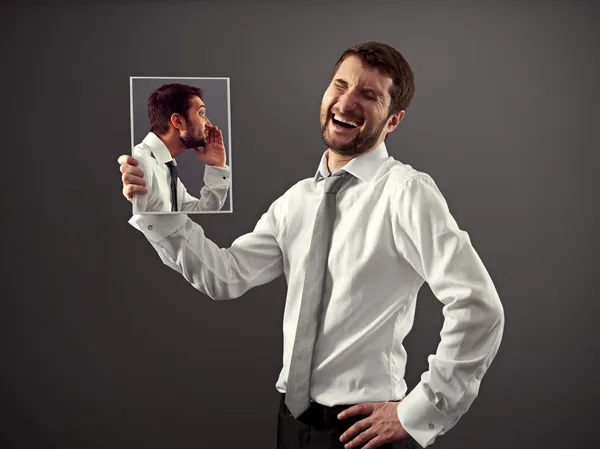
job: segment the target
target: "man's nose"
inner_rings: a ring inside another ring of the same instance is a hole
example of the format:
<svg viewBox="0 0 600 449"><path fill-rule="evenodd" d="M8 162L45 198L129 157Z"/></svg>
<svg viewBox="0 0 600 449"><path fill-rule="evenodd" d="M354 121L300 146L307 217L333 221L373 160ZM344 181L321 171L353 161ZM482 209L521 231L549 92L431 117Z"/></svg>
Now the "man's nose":
<svg viewBox="0 0 600 449"><path fill-rule="evenodd" d="M345 112L354 110L356 108L358 101L357 96L351 91L347 91L340 95L337 102L337 106L340 112Z"/></svg>
<svg viewBox="0 0 600 449"><path fill-rule="evenodd" d="M208 117L206 117L206 123L208 127L212 127L213 126Z"/></svg>

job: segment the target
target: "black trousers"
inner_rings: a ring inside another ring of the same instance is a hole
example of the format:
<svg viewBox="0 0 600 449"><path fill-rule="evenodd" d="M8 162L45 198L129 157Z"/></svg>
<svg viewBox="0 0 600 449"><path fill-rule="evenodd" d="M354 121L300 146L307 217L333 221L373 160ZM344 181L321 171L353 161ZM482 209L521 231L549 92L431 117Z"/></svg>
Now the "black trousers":
<svg viewBox="0 0 600 449"><path fill-rule="evenodd" d="M297 419L292 416L285 404L285 395L281 394L278 418L277 435L277 449L344 449L344 444L338 441L342 434L355 423L365 418L365 416L356 416L340 420L336 417L343 410L350 407L350 405L344 406L328 407L311 402L311 407ZM422 447L412 438L410 437L404 440L380 446L379 449L418 449Z"/></svg>

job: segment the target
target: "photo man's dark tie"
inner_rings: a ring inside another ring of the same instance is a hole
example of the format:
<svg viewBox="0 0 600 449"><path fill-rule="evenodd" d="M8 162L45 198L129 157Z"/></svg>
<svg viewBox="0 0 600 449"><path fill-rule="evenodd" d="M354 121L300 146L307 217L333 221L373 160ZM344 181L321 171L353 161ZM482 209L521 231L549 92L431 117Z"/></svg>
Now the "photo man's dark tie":
<svg viewBox="0 0 600 449"><path fill-rule="evenodd" d="M171 197L171 211L177 211L177 188L178 171L176 166L173 160L170 161L165 164L168 166L170 173Z"/></svg>
<svg viewBox="0 0 600 449"><path fill-rule="evenodd" d="M295 418L299 416L310 406L310 380L312 368L313 353L320 317L325 284L325 277L333 227L336 216L336 194L351 175L344 171L340 171L335 174L325 178L324 196L316 215L307 263L302 297L298 322L290 364L285 397L285 404Z"/></svg>

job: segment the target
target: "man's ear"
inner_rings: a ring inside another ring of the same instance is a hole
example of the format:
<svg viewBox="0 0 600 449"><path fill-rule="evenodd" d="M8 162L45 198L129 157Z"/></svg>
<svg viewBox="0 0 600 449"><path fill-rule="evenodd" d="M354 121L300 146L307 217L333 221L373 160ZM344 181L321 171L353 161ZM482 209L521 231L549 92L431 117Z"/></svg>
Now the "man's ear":
<svg viewBox="0 0 600 449"><path fill-rule="evenodd" d="M386 129L388 134L394 131L399 124L403 119L405 115L405 111L404 110L400 110L399 112L391 115L388 120L386 125Z"/></svg>
<svg viewBox="0 0 600 449"><path fill-rule="evenodd" d="M179 113L175 113L171 115L170 120L171 125L175 128L180 131L185 130L186 124L185 120L182 115L178 114Z"/></svg>

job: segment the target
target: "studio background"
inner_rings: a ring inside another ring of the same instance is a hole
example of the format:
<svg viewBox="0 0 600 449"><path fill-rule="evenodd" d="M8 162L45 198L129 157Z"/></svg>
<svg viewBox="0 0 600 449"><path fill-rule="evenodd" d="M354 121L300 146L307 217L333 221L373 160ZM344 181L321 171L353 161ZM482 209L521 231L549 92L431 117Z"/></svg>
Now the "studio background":
<svg viewBox="0 0 600 449"><path fill-rule="evenodd" d="M252 228L271 203L296 181L314 174L324 147L319 134L319 106L335 61L348 46L368 40L386 41L404 53L416 73L416 94L403 122L386 142L392 156L434 176L460 226L467 231L497 286L506 314L506 327L499 354L483 380L478 399L453 430L434 444L436 449L595 447L599 392L596 366L598 362L597 228L598 106L599 102L599 4L589 1L337 2L317 5L268 2L137 2L89 4L20 2L3 6L1 25L3 73L3 261L0 339L0 448L274 448L278 396L274 386L281 366L281 323L286 287L283 277L231 301L213 302L192 288L182 277L164 265L146 239L127 223L132 205L123 198L117 157L130 152L129 77L149 72L231 77L231 106L235 168L235 213L193 216L217 244L224 247ZM439 340L442 307L425 285L419 296L415 326L407 340L409 389L415 386Z"/></svg>
<svg viewBox="0 0 600 449"><path fill-rule="evenodd" d="M159 87L165 84L178 83L199 87L203 93L203 101L206 106L207 115L212 124L219 127L222 132L226 155L226 163L230 167L232 176L230 189L227 194L223 207L215 213L231 212L231 198L233 182L233 171L231 142L229 128L229 105L230 101L227 78L221 77L214 79L174 78L148 78L139 76L131 79L131 92L133 119L133 139L132 148L140 143L150 131L150 125L148 115L148 101L151 94ZM200 191L204 184L204 175L205 165L197 156L193 150L189 149L177 156L178 173L189 194L200 199ZM202 73L194 75L201 78Z"/></svg>

